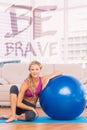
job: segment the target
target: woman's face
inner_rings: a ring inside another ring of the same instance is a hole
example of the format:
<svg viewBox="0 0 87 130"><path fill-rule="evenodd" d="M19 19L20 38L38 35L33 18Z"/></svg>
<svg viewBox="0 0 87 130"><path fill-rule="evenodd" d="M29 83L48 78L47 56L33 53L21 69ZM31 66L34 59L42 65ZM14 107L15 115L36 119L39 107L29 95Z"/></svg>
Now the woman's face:
<svg viewBox="0 0 87 130"><path fill-rule="evenodd" d="M38 78L41 70L39 65L35 64L33 65L31 65L30 70L30 74L31 72L32 77L36 78L37 76Z"/></svg>

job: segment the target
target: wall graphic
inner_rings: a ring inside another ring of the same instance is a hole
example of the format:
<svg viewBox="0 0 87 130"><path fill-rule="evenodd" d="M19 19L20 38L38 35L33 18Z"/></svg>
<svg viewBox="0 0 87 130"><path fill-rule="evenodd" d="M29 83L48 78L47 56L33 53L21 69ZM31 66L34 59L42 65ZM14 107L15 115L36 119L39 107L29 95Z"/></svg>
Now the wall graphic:
<svg viewBox="0 0 87 130"><path fill-rule="evenodd" d="M54 0L50 1L48 0L48 2L45 0L25 0L25 2L21 0L19 1L15 0L15 2L10 0L9 1L5 0L4 1L2 0L2 3L0 0L0 60L1 64L3 61L4 63L11 62L11 61L14 62L14 61L19 62L28 62L32 60L38 60L44 63L58 63L60 59L60 54L59 47L60 37L62 34L62 30L60 26L59 26L61 22L61 14L58 14L58 0ZM57 18L59 17L60 19Z"/></svg>

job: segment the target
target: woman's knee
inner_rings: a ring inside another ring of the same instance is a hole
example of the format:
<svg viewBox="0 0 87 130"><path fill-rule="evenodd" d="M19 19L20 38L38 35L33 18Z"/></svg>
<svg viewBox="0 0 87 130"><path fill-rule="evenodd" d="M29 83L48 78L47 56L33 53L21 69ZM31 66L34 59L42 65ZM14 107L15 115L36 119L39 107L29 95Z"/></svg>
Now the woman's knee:
<svg viewBox="0 0 87 130"><path fill-rule="evenodd" d="M18 95L19 91L17 86L16 85L12 85L10 89L10 94L13 94L11 93Z"/></svg>
<svg viewBox="0 0 87 130"><path fill-rule="evenodd" d="M25 120L30 121L35 119L36 115L34 111L30 110L28 111L26 111L25 114Z"/></svg>

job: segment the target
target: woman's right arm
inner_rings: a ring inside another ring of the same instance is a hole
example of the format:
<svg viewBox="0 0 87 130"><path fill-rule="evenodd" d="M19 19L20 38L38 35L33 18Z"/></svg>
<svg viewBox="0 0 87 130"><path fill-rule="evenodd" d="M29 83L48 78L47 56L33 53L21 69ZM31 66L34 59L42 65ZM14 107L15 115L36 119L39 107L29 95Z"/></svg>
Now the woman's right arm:
<svg viewBox="0 0 87 130"><path fill-rule="evenodd" d="M27 89L27 84L28 83L24 82L21 87L19 92L17 104L18 107L26 110L31 110L35 111L34 108L27 105L23 103L22 103L26 89Z"/></svg>

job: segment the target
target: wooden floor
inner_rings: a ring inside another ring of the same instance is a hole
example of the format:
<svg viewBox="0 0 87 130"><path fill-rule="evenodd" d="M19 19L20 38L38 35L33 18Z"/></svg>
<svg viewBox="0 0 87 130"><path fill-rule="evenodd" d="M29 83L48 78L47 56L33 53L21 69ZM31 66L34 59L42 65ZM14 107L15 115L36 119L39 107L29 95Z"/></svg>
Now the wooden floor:
<svg viewBox="0 0 87 130"><path fill-rule="evenodd" d="M68 124L64 123L66 124L18 124L4 123L6 124L0 123L0 130L87 130L87 123L81 123L73 124L75 123L69 124L71 123ZM10 113L10 108L0 108L0 114ZM37 108L38 111L40 115L45 115L45 113L41 110L43 109ZM87 107L82 114L83 115L87 115Z"/></svg>

